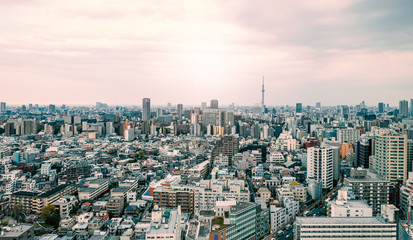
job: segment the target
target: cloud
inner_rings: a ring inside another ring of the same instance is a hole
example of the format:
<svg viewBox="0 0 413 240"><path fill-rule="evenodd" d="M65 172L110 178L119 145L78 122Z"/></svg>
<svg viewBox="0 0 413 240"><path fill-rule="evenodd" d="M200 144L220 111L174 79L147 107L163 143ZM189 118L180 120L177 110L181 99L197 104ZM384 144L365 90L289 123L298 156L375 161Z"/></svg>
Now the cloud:
<svg viewBox="0 0 413 240"><path fill-rule="evenodd" d="M153 103L180 102L187 104L196 104L215 97L225 104L234 102L246 105L251 105L260 101L260 81L263 74L266 79L267 105L292 104L298 100L307 105L323 98L324 105L356 104L363 99L372 104L383 100L395 105L400 98L411 98L413 72L410 67L413 63L413 9L411 1L354 0L332 1L296 1L292 2L263 0L258 3L247 1L171 1L166 0L148 1L116 1L80 0L64 1L40 0L10 1L0 1L0 14L4 20L0 22L0 85L10 87L17 83L26 86L20 92L24 98L9 91L5 91L2 101L13 103L41 103L91 104L97 101L121 104L140 104L142 97L151 97Z"/></svg>

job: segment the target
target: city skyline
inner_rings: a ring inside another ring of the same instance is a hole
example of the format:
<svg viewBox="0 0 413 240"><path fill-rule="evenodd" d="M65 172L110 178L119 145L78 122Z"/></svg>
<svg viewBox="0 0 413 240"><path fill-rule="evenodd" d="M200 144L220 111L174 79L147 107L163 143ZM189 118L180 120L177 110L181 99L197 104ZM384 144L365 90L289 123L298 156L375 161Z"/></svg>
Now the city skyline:
<svg viewBox="0 0 413 240"><path fill-rule="evenodd" d="M372 105L382 101L396 107L401 99L410 99L413 91L413 72L411 68L413 61L413 26L412 1L367 1L349 0L337 2L319 1L283 4L279 1L263 1L259 4L229 1L186 1L180 2L166 1L161 4L130 1L117 2L79 1L64 2L31 0L19 1L6 0L0 2L0 13L3 18L1 25L3 32L0 42L0 73L2 87L18 88L18 94L14 91L3 91L0 101L16 104L36 103L73 104L77 105L92 104L97 100L113 105L138 104L143 96L149 96L155 104L171 102L187 105L204 101L212 98L219 99L222 104L252 105L261 102L261 77L265 76L265 105L292 105L298 102L314 104L319 101L328 105L357 104L364 100Z"/></svg>

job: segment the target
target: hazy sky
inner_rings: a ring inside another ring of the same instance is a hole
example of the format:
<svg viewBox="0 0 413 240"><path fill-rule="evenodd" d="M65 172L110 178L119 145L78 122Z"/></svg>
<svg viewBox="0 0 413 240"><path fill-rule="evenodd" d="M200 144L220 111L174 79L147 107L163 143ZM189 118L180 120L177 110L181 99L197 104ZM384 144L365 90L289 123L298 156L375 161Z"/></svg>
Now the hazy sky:
<svg viewBox="0 0 413 240"><path fill-rule="evenodd" d="M221 105L232 103L243 105L252 105L261 101L261 78L265 75L266 105L281 105L301 102L305 105L313 105L320 100L323 105L358 104L364 99L368 105L375 105L380 101L396 105L400 99L413 99L413 0L381 0L359 1L355 0L287 1L265 0L254 1L234 0L170 0L0 0L0 101L5 101L9 104L47 103L64 104L93 104L97 101L115 104L141 105L144 97L150 97L153 104L179 103L196 105L214 98L218 99Z"/></svg>

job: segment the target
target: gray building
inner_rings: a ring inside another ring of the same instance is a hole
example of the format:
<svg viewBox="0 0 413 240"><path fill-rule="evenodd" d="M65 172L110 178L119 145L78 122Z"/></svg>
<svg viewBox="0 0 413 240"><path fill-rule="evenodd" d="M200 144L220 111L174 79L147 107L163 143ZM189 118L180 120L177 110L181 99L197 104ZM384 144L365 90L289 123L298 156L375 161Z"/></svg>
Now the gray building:
<svg viewBox="0 0 413 240"><path fill-rule="evenodd" d="M392 240L397 240L397 224L386 222L384 218L379 216L377 217L298 217L294 225L294 239L306 240L321 239L369 239Z"/></svg>
<svg viewBox="0 0 413 240"><path fill-rule="evenodd" d="M151 114L150 99L148 98L143 98L142 101L142 119L143 121L147 121L150 120L151 116Z"/></svg>
<svg viewBox="0 0 413 240"><path fill-rule="evenodd" d="M384 103L380 102L379 104L378 102L378 113L384 113Z"/></svg>
<svg viewBox="0 0 413 240"><path fill-rule="evenodd" d="M34 229L32 225L21 224L21 225L14 226L10 227L4 227L1 232L0 236L0 240L33 240L35 236L34 231Z"/></svg>
<svg viewBox="0 0 413 240"><path fill-rule="evenodd" d="M408 111L408 101L406 100L403 100L399 101L399 117L408 117L410 115Z"/></svg>
<svg viewBox="0 0 413 240"><path fill-rule="evenodd" d="M371 206L373 210L373 214L377 214L380 213L380 208L382 204L388 204L389 198L389 181L382 176L374 172L370 169L365 169L357 168L359 169L352 168L350 172L350 177L344 178L344 185L349 186L357 199L363 199Z"/></svg>

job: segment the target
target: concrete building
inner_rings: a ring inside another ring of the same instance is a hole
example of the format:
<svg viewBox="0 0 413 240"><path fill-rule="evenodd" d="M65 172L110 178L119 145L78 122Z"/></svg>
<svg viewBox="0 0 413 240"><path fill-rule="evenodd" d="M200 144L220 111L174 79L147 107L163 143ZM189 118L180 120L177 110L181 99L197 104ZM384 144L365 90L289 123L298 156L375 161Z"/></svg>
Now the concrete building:
<svg viewBox="0 0 413 240"><path fill-rule="evenodd" d="M334 158L333 160L334 149L330 147L324 148L316 147L312 147L307 149L307 177L322 181L323 189L331 189L333 186L333 164Z"/></svg>
<svg viewBox="0 0 413 240"><path fill-rule="evenodd" d="M226 199L234 199L240 202L248 202L250 199L250 194L247 182L243 180L229 179L224 180L222 179L216 179L212 180L201 180L198 186L195 187L195 195L194 203L196 211L204 210L208 210L214 208L218 197Z"/></svg>
<svg viewBox="0 0 413 240"><path fill-rule="evenodd" d="M120 217L123 211L124 205L124 200L123 196L111 196L108 201L106 205L106 209L108 213L112 214L112 216L116 217Z"/></svg>
<svg viewBox="0 0 413 240"><path fill-rule="evenodd" d="M183 104L178 104L177 107L177 115L178 119L181 119L183 115Z"/></svg>
<svg viewBox="0 0 413 240"><path fill-rule="evenodd" d="M194 212L194 186L170 186L164 185L156 187L153 191L153 203L161 207L176 207L181 206L181 209L183 212L190 213Z"/></svg>
<svg viewBox="0 0 413 240"><path fill-rule="evenodd" d="M382 204L388 204L389 198L389 181L382 176L370 169L366 169L358 168L359 169L352 168L350 171L350 176L344 179L344 185L350 187L353 194L359 199L366 201L369 206L371 206L373 210L373 214L376 214L380 213L380 209Z"/></svg>
<svg viewBox="0 0 413 240"><path fill-rule="evenodd" d="M317 239L330 240L338 239L352 239L356 240L363 239L397 240L397 224L393 222L386 222L383 217L377 217L321 217L297 217L297 218L294 224L294 240L312 240Z"/></svg>
<svg viewBox="0 0 413 240"><path fill-rule="evenodd" d="M347 128L343 129L337 129L337 140L340 144L344 144L346 142L350 144L355 144L358 140L360 136L360 130L355 128Z"/></svg>
<svg viewBox="0 0 413 240"><path fill-rule="evenodd" d="M34 231L34 227L32 225L20 224L16 226L5 227L1 230L0 239L1 240L33 240L35 237Z"/></svg>
<svg viewBox="0 0 413 240"><path fill-rule="evenodd" d="M151 112L150 99L148 98L143 98L142 101L142 120L145 121L149 121L151 118Z"/></svg>
<svg viewBox="0 0 413 240"><path fill-rule="evenodd" d="M402 179L404 182L407 178L407 139L406 135L400 135L392 133L387 134L382 134L375 137L374 141L373 153L371 167L377 171L381 175L385 176L391 183L396 183L398 179Z"/></svg>
<svg viewBox="0 0 413 240"><path fill-rule="evenodd" d="M277 231L284 226L287 222L287 212L286 208L282 207L278 207L274 205L270 205L270 218L271 230L272 232Z"/></svg>
<svg viewBox="0 0 413 240"><path fill-rule="evenodd" d="M238 202L235 206L233 201L226 201L230 204L228 208L220 205L224 210L223 216L215 216L212 223L212 229L209 236L209 240L237 240L260 239L269 234L270 230L269 225L270 219L269 209L261 209L259 204L248 202Z"/></svg>
<svg viewBox="0 0 413 240"><path fill-rule="evenodd" d="M93 180L89 183L88 187L80 189L78 195L79 193L79 199L80 201L87 200L91 200L95 199L100 195L107 191L109 188L109 184L108 186L109 179L95 179L97 180Z"/></svg>
<svg viewBox="0 0 413 240"><path fill-rule="evenodd" d="M152 212L151 224L149 228L146 233L146 240L159 240L164 239L177 240L181 240L181 210L179 206L175 209L171 210L161 209L157 206L155 206Z"/></svg>
<svg viewBox="0 0 413 240"><path fill-rule="evenodd" d="M216 142L211 154L211 167L214 166L214 162L216 157L220 156L221 154L228 157L229 165L229 166L233 166L232 161L234 156L239 150L239 141L238 137L232 136L222 136L221 139Z"/></svg>
<svg viewBox="0 0 413 240"><path fill-rule="evenodd" d="M372 153L372 140L368 138L361 138L355 145L355 165L356 167L369 168L369 160Z"/></svg>
<svg viewBox="0 0 413 240"><path fill-rule="evenodd" d="M402 117L409 117L410 113L409 115L408 106L408 101L406 100L400 100L399 103L399 115L397 116Z"/></svg>

